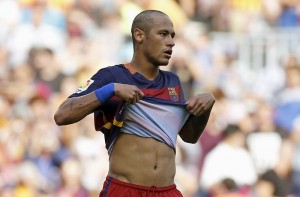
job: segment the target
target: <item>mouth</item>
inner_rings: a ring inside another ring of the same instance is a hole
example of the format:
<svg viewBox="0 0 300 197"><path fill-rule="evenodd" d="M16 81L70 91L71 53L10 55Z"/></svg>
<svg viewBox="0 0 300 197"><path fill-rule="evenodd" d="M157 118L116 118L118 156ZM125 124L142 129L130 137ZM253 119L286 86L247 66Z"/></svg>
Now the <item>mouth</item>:
<svg viewBox="0 0 300 197"><path fill-rule="evenodd" d="M171 48L170 50L165 51L164 54L169 58L171 58L172 52Z"/></svg>

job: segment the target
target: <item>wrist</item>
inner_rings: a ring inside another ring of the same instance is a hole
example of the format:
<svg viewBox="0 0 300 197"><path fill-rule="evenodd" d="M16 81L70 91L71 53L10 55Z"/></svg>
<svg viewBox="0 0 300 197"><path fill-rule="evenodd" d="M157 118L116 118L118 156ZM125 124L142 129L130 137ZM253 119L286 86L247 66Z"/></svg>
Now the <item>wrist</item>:
<svg viewBox="0 0 300 197"><path fill-rule="evenodd" d="M95 92L97 99L100 103L104 103L108 101L115 93L114 83L110 83L96 90Z"/></svg>

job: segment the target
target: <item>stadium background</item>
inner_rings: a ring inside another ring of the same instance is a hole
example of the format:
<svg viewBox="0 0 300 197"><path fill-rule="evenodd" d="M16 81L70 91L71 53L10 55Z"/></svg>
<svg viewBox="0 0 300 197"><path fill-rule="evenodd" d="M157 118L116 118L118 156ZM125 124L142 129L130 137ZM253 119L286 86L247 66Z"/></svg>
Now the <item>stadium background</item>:
<svg viewBox="0 0 300 197"><path fill-rule="evenodd" d="M176 160L177 166L176 183L185 197L230 196L300 196L300 30L300 0L107 0L0 0L0 197L29 197L33 196L50 197L54 196L63 197L74 196L78 197L97 196L108 170L108 157L105 149L102 135L93 130L93 117L90 116L76 124L62 127L55 126L53 115L59 104L89 78L96 71L102 67L130 61L132 50L130 34L130 25L136 14L145 9L158 9L167 13L174 22L176 33L176 44L171 62L166 69L172 70L180 76L186 97L202 91L212 91L217 100L205 132L197 144L191 145L178 141ZM231 130L237 125L240 132Z"/></svg>

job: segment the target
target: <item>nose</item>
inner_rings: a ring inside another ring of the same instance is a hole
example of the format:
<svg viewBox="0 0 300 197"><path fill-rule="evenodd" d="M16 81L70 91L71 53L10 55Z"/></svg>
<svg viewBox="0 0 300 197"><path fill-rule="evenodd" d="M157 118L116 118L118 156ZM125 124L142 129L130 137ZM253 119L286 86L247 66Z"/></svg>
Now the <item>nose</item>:
<svg viewBox="0 0 300 197"><path fill-rule="evenodd" d="M170 36L167 43L168 46L173 47L175 46L175 42L173 37Z"/></svg>

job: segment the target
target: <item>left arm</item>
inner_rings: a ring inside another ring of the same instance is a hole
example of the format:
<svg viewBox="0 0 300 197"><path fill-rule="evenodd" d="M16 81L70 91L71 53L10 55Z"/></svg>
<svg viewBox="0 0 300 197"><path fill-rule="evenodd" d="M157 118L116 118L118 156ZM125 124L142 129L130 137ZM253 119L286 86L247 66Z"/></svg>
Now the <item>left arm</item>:
<svg viewBox="0 0 300 197"><path fill-rule="evenodd" d="M215 99L212 93L203 93L195 96L190 99L187 103L187 108L192 115L188 119L179 133L179 135L182 139L184 141L188 143L196 143L203 132L205 128L207 123L213 106L215 102Z"/></svg>

